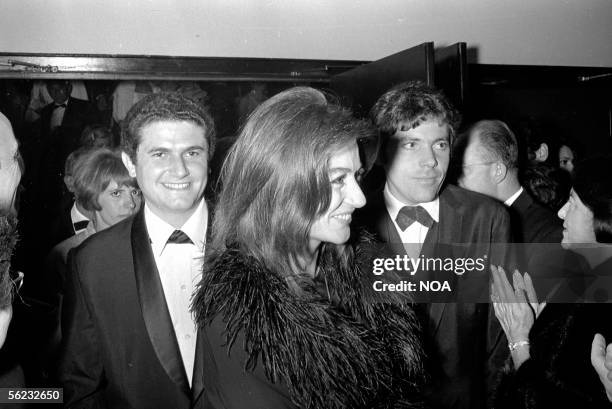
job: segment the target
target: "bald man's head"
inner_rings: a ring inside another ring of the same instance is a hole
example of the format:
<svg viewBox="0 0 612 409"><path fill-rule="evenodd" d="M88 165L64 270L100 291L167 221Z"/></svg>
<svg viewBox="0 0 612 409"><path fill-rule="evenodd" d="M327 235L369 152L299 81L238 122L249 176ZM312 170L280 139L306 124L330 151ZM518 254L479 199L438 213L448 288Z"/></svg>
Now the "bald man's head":
<svg viewBox="0 0 612 409"><path fill-rule="evenodd" d="M11 125L9 121L4 115L0 113L0 215L14 211L15 198L18 185L21 178L21 171L19 163L19 156L18 145Z"/></svg>

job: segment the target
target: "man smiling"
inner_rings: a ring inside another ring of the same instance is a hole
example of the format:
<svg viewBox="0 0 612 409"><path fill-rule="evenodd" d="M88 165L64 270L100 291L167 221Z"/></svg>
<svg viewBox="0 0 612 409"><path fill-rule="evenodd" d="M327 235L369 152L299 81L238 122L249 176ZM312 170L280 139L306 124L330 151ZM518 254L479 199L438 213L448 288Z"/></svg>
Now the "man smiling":
<svg viewBox="0 0 612 409"><path fill-rule="evenodd" d="M92 237L76 250L72 258L72 271L68 278L63 325L64 344L60 369L67 407L130 407L134 408L165 407L182 408L203 407L201 359L196 355L197 329L189 311L190 297L200 276L208 223L208 209L203 197L208 175L208 162L214 148L214 126L211 117L197 103L178 94L161 93L145 97L132 108L124 121L122 131L122 159L131 176L136 178L143 195L144 206L136 215Z"/></svg>

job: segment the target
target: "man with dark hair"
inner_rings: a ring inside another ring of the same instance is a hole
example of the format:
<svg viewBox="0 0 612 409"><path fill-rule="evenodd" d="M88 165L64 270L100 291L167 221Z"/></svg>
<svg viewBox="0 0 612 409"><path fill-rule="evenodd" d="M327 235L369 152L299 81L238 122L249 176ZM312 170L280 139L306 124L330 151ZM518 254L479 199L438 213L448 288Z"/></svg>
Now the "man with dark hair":
<svg viewBox="0 0 612 409"><path fill-rule="evenodd" d="M92 105L87 101L71 97L72 86L70 81L60 80L51 80L46 83L47 89L53 101L41 110L41 141L40 145L41 155L40 168L38 172L40 191L40 196L47 198L42 206L54 205L60 202L64 188L63 181L64 165L69 154L78 148L80 135L84 127L88 124L97 121ZM44 208L49 213L56 209ZM34 164L34 170L38 169L38 164Z"/></svg>
<svg viewBox="0 0 612 409"><path fill-rule="evenodd" d="M505 252L500 248L495 248L490 243L507 243L510 239L510 227L508 214L502 206L483 196L444 183L449 163L452 139L459 121L459 115L442 93L420 82L411 82L397 86L381 96L372 109L371 115L383 138L379 158L386 175L385 186L370 194L366 206L358 217L368 227L379 234L382 240L388 243L403 243L406 253L413 258L476 258L486 255L487 263L507 265ZM426 346L429 351L431 380L426 395L431 406L445 408L486 408L487 380L492 381L493 369L501 365L500 359L494 360L502 335L486 302L488 291L488 267L481 273L456 279L451 271L440 277L453 283L452 290L460 303L432 303L421 306Z"/></svg>
<svg viewBox="0 0 612 409"><path fill-rule="evenodd" d="M122 159L130 175L137 179L145 204L137 214L90 238L74 251L71 258L71 271L68 275L63 316L63 350L59 374L64 388L64 399L68 407L198 408L207 406L202 394L202 356L195 324L189 310L190 297L200 276L208 223L208 209L203 197L208 175L208 163L214 147L214 124L207 112L194 101L176 93L160 93L147 96L132 107L123 124L122 137Z"/></svg>

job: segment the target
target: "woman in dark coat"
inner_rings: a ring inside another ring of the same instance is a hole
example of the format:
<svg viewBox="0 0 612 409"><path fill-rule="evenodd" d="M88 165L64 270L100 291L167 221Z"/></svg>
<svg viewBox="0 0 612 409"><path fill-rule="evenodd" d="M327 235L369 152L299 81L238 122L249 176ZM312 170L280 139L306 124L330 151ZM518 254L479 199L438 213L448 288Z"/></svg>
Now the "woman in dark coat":
<svg viewBox="0 0 612 409"><path fill-rule="evenodd" d="M612 182L608 170L610 159L601 158L584 161L576 166L574 183L568 201L557 214L564 220L562 247L583 256L589 268L580 283L570 282L559 290L567 303L539 304L529 275L522 276L517 271L512 275L513 285L510 284L503 269L494 269L494 282L492 297L496 314L508 338L511 360L498 386L495 404L495 408L600 408L612 406L612 379L607 379L607 371L602 362L601 345L612 340L612 240ZM593 347L592 360L588 355Z"/></svg>
<svg viewBox="0 0 612 409"><path fill-rule="evenodd" d="M224 166L221 191L214 220L212 246L193 305L200 327L199 337L203 337L205 392L213 408L385 408L420 407L417 386L422 377L422 352L417 321L409 300L401 294L375 292L372 287L373 244L362 234L350 240L351 213L366 203L359 185L362 169L356 140L373 135L369 124L354 119L348 111L328 102L322 93L310 88L293 88L271 98L257 108L246 123Z"/></svg>

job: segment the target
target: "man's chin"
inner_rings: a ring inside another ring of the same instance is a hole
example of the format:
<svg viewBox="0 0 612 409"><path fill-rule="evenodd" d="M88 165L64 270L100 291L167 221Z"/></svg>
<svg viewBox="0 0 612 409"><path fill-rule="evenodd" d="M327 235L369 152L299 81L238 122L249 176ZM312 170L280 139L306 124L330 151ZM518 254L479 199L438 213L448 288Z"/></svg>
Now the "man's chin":
<svg viewBox="0 0 612 409"><path fill-rule="evenodd" d="M435 189L437 190L425 191L427 192L421 192L421 193L418 198L418 203L425 203L433 201L437 198L439 193L439 189Z"/></svg>

